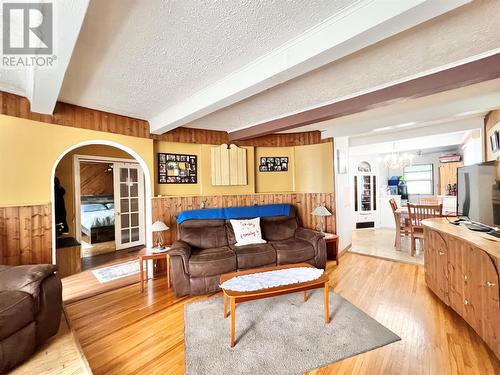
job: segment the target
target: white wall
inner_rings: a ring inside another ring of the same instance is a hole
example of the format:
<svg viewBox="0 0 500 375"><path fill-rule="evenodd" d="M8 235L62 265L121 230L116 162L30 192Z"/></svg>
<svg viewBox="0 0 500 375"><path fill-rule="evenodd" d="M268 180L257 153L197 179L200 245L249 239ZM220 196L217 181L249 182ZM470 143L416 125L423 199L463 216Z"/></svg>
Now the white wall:
<svg viewBox="0 0 500 375"><path fill-rule="evenodd" d="M462 147L464 165L471 165L475 164L480 163L484 160L484 154L483 150L484 144L481 129L476 129L478 130L471 131L468 138Z"/></svg>
<svg viewBox="0 0 500 375"><path fill-rule="evenodd" d="M339 174L338 169L337 150L342 150L347 158L348 156L348 137L337 137L334 142L334 155L335 159L334 163L335 173L335 181L336 217L337 234L340 236L339 250L344 250L352 244L353 212L352 184L350 184L350 177L351 167L349 162L347 163L348 167L348 174Z"/></svg>

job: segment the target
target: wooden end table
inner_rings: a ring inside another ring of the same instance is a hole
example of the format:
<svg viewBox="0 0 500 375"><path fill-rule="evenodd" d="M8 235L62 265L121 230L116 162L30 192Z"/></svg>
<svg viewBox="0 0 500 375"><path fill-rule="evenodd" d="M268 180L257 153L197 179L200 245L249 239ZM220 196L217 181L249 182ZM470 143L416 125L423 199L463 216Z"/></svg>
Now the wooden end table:
<svg viewBox="0 0 500 375"><path fill-rule="evenodd" d="M222 288L224 307L224 319L228 316L227 306L228 298L230 303L231 328L230 339L230 346L235 347L235 336L236 306L237 303L298 292L304 292L304 301L308 300L307 291L320 288L324 288L324 304L325 324L330 323L329 306L329 276L324 272L319 278L311 281L285 285L270 288L260 289L252 291L238 292ZM306 263L301 263L297 264L265 267L256 269L234 272L222 275L220 279L221 284L225 281L238 276L271 271L301 267L315 268L311 265Z"/></svg>
<svg viewBox="0 0 500 375"><path fill-rule="evenodd" d="M337 265L339 265L339 236L335 234L327 233L325 233L325 237L324 238L326 243L327 249L327 259L332 259L331 255L333 255Z"/></svg>
<svg viewBox="0 0 500 375"><path fill-rule="evenodd" d="M168 250L164 252L158 253L153 253L152 249L144 248L138 252L138 257L139 255L140 268L141 288L141 292L145 291L144 290L144 280L145 282L144 273L144 268L146 272L146 281L148 278L148 260L153 260L166 259L167 284L168 289L171 285L170 276L170 255L168 254ZM144 267L144 261L146 261L146 266Z"/></svg>

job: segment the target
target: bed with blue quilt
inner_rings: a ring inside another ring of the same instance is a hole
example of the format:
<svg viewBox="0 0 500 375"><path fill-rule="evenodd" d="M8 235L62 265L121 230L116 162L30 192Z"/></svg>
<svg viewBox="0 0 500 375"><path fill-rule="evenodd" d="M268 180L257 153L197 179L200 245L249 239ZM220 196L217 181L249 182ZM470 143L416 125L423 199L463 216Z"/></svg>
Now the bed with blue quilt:
<svg viewBox="0 0 500 375"><path fill-rule="evenodd" d="M110 241L114 241L115 237L115 221L114 198L113 196L81 196L81 229L82 233L89 237L90 242L94 243Z"/></svg>

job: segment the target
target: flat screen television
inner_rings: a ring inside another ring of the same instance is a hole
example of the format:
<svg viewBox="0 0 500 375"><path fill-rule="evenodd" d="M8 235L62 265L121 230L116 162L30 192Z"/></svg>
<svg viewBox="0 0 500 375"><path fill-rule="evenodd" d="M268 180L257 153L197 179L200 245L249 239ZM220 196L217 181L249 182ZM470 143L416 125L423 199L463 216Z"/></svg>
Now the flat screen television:
<svg viewBox="0 0 500 375"><path fill-rule="evenodd" d="M459 216L468 217L471 221L494 227L500 227L500 162L494 161L457 168L457 212Z"/></svg>

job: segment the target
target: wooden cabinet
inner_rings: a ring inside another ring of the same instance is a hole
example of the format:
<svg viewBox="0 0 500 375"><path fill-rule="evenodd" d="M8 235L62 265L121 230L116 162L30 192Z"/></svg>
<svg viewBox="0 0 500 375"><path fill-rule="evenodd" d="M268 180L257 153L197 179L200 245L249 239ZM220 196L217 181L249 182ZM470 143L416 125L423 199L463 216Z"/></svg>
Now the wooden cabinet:
<svg viewBox="0 0 500 375"><path fill-rule="evenodd" d="M448 260L448 264L447 271L448 269L449 292L449 303L450 307L463 317L465 316L465 306L464 302L466 291L465 293L465 288L467 281L467 274L465 258L468 245L454 238L448 238L447 242L453 251L450 251Z"/></svg>
<svg viewBox="0 0 500 375"><path fill-rule="evenodd" d="M491 345L494 345L493 350L498 356L500 352L500 318L499 289L498 284L499 280L497 272L493 262L489 255L479 249L473 247L469 247L466 257L466 270L464 304L465 314L464 318L485 341Z"/></svg>
<svg viewBox="0 0 500 375"><path fill-rule="evenodd" d="M424 262L425 260L425 272L426 282L430 289L442 300L448 304L448 292L447 263L448 265L447 258L448 256L447 245L443 237L437 231L426 231L425 234L424 243L426 244Z"/></svg>
<svg viewBox="0 0 500 375"><path fill-rule="evenodd" d="M500 262L500 243L484 240L479 234L470 232L464 228L452 226L444 219L433 219L427 221L424 227L425 275L427 285L440 299L458 313L483 339L500 359L500 305L499 298L500 294L498 266Z"/></svg>
<svg viewBox="0 0 500 375"><path fill-rule="evenodd" d="M453 185L457 183L457 168L463 166L463 162L452 162L448 163L444 163L440 165L439 170L439 195L446 195L446 188L448 184Z"/></svg>

